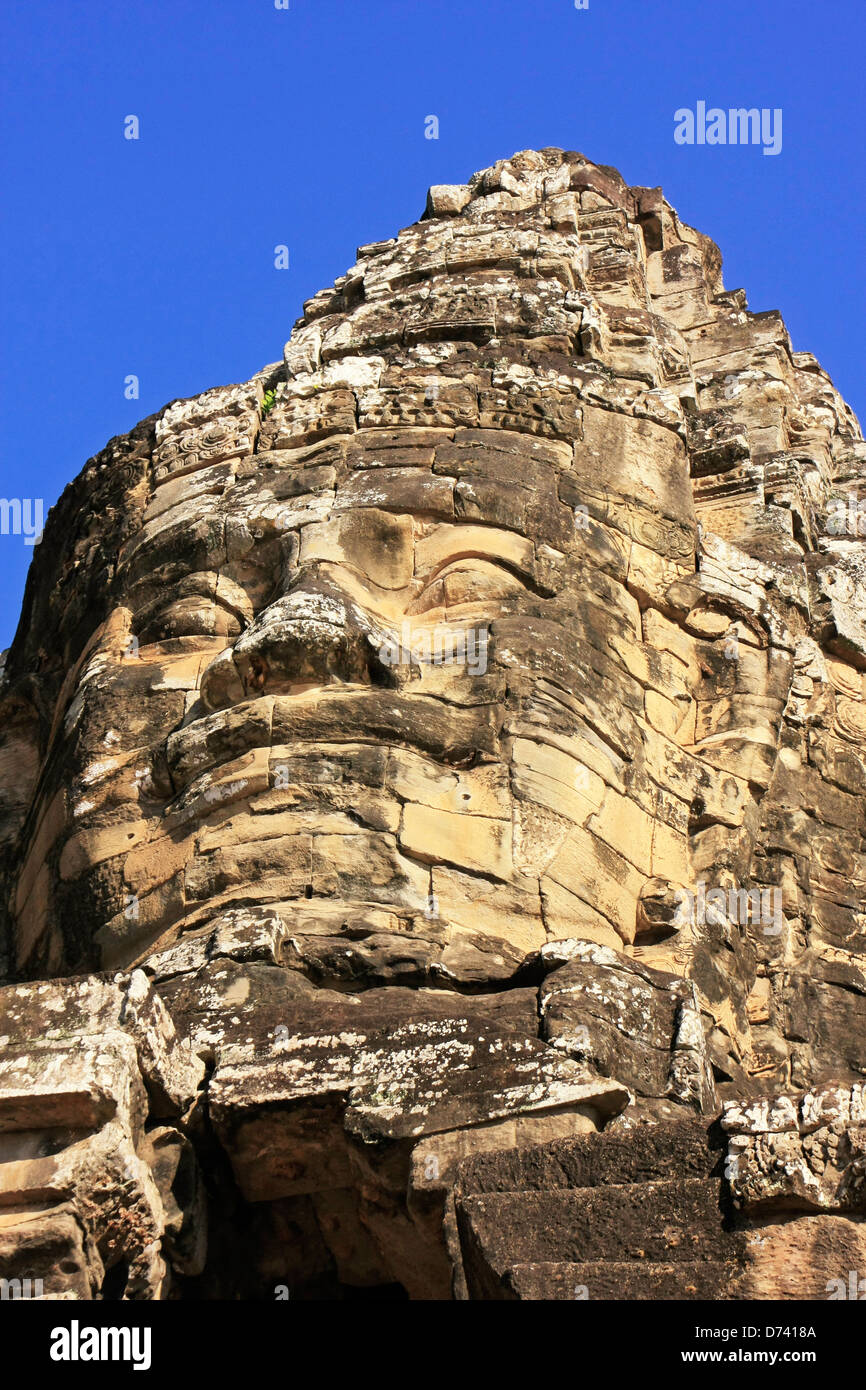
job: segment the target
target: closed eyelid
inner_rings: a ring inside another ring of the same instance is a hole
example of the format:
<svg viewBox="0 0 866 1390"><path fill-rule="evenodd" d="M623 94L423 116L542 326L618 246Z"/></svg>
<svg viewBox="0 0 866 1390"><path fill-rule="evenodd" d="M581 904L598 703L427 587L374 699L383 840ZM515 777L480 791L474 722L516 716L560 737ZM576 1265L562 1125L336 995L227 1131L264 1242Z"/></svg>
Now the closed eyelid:
<svg viewBox="0 0 866 1390"><path fill-rule="evenodd" d="M446 561L434 571L421 577L422 594L436 583L455 573L470 573L475 572L486 577L492 577L498 575L516 585L524 587L524 576L516 569L511 567L505 561L495 557L463 555Z"/></svg>
<svg viewBox="0 0 866 1390"><path fill-rule="evenodd" d="M211 572L187 575L172 594L156 597L137 614L134 624L138 637L146 641L158 641L170 636L195 635L236 635L248 625L253 616L252 604L243 589L225 576Z"/></svg>
<svg viewBox="0 0 866 1390"><path fill-rule="evenodd" d="M167 603L154 610L137 624L139 638L144 643L166 640L170 638L184 636L216 636L235 637L244 629L246 622L233 608L210 597L186 596Z"/></svg>
<svg viewBox="0 0 866 1390"><path fill-rule="evenodd" d="M464 608L498 604L526 592L526 583L502 562L462 559L445 565L425 582L420 593L411 606L410 613L420 614L433 608L443 607L452 612Z"/></svg>

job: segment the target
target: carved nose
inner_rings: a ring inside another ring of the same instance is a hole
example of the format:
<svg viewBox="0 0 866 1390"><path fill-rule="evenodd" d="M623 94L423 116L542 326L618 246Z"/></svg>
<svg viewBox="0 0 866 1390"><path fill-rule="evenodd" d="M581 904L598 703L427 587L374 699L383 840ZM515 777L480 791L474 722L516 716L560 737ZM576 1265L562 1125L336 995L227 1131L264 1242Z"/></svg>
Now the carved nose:
<svg viewBox="0 0 866 1390"><path fill-rule="evenodd" d="M222 653L203 673L201 698L208 709L220 708L236 699L264 693L286 693L301 684L361 683L378 684L387 683L387 671L377 655L382 635L365 613L334 585L312 576L300 581L289 593L272 603L240 637L232 650Z"/></svg>

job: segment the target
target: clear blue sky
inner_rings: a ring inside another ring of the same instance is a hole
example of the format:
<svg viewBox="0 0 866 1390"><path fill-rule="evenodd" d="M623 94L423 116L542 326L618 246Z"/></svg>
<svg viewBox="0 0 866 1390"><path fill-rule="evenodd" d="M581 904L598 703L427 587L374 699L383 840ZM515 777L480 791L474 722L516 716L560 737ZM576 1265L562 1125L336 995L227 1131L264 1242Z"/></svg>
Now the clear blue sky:
<svg viewBox="0 0 866 1390"><path fill-rule="evenodd" d="M55 498L104 442L172 399L247 377L280 354L304 299L348 269L358 244L391 235L420 216L429 183L456 182L518 149L557 144L618 168L630 184L660 185L684 219L712 236L722 248L726 285L746 287L752 310L781 309L797 349L813 350L862 419L866 410L862 368L866 288L864 160L864 0L594 0L581 12L569 0L292 0L286 12L269 0L4 0L0 29L3 334L0 496ZM709 106L783 108L783 148L775 158L752 146L679 146L673 141L674 111L702 100ZM0 648L11 642L32 549L18 536L0 536ZM290 270L274 269L274 246L289 246ZM124 140L124 117L140 119L140 140ZM140 377L140 400L124 399L124 378ZM424 139L425 116L439 116L439 140Z"/></svg>

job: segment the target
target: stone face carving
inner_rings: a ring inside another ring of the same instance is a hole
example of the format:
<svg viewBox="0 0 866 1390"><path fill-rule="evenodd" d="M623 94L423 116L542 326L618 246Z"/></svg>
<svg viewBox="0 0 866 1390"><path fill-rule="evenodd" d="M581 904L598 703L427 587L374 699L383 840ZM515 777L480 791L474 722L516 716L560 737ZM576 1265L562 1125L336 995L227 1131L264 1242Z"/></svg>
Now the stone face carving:
<svg viewBox="0 0 866 1390"><path fill-rule="evenodd" d="M360 248L355 267L305 305L283 355L247 382L174 403L92 459L49 516L0 688L0 840L5 895L0 1192L21 1219L2 1228L10 1260L47 1270L65 1241L77 1274L49 1286L55 1296L272 1296L275 1284L315 1298L375 1285L417 1296L556 1296L576 1251L487 1251L488 1218L459 1173L480 1152L645 1142L645 1127L670 1136L673 1165L721 1107L857 1085L866 1070L866 544L861 519L866 451L856 419L810 354L793 351L779 314L750 314L742 291L724 290L717 247L681 222L657 189L636 188L572 151L516 154L459 187L432 188L423 219L391 240ZM785 1283L716 1233L705 1235L720 1270L747 1267L760 1297ZM727 1183L735 1226L753 1193L707 1167L706 1144L682 1183ZM672 1274L659 1253L654 1288L666 1297L708 1297L694 1270ZM708 1186L680 1193L699 1235L719 1207ZM583 1254L602 1290L627 1253ZM593 1198L568 1197L578 1231L606 1199L603 1175ZM116 1195L95 1218L89 1191L101 1168ZM243 1262L224 1258L233 1224L246 1232ZM860 1122L847 1115L840 1142L856 1154ZM823 1221L863 1208L819 1201ZM652 1183L661 1221L677 1196ZM54 1095L69 1057L72 1085Z"/></svg>

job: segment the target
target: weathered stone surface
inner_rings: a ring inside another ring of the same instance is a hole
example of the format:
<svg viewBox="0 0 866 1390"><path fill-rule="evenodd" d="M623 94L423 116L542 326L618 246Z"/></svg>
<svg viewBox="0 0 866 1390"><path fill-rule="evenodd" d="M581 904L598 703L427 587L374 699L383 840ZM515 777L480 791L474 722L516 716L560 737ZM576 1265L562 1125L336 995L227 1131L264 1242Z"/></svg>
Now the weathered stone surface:
<svg viewBox="0 0 866 1390"><path fill-rule="evenodd" d="M657 189L637 188L573 151L524 151L459 184L432 188L421 221L360 251L347 274L307 302L281 357L245 382L172 403L92 459L50 514L28 583L21 624L0 676L0 1008L0 1258L16 1277L47 1277L49 1297L268 1297L283 1283L298 1297L338 1297L359 1288L420 1297L561 1297L574 1284L601 1298L804 1297L860 1250L866 1050L866 450L858 423L812 355L793 351L779 313L750 313L743 291L723 289L719 249L681 221ZM516 1186L462 1188L467 1165L502 1162ZM732 1149L722 1171L713 1123L722 1106ZM554 1181L566 1144L579 1181ZM810 1272L785 1274L784 1251Z"/></svg>
<svg viewBox="0 0 866 1390"><path fill-rule="evenodd" d="M543 947L541 954L569 957L548 975L539 994L543 1036L553 1047L588 1063L602 1075L616 1076L639 1095L660 1098L669 1096L709 1114L716 1109L715 1088L694 986L678 977L644 967L603 946L588 942L556 943L551 953Z"/></svg>
<svg viewBox="0 0 866 1390"><path fill-rule="evenodd" d="M849 1089L838 1088L808 1092L799 1096L781 1096L745 1105L730 1101L724 1108L720 1122L729 1135L727 1169L736 1202L746 1211L799 1208L866 1214L866 1100L862 1084Z"/></svg>
<svg viewBox="0 0 866 1390"><path fill-rule="evenodd" d="M3 1214L0 1250L14 1277L40 1278L47 1296L157 1298L167 1296L172 1271L196 1275L203 1269L206 1252L206 1228L197 1160L186 1133L206 1069L185 1040L179 1040L164 1006L139 970L130 976L14 986L0 990L0 1015L10 1032L0 1039L0 1208ZM161 1116L171 1123L154 1124Z"/></svg>

